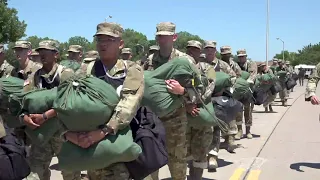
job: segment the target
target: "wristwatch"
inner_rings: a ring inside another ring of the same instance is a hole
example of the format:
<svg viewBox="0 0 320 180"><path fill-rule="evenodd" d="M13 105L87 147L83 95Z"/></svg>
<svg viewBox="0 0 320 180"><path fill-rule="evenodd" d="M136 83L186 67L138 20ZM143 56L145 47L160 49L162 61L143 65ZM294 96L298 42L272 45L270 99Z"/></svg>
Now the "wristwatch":
<svg viewBox="0 0 320 180"><path fill-rule="evenodd" d="M104 127L100 130L104 133L105 137L108 133L109 135L109 131L108 127Z"/></svg>
<svg viewBox="0 0 320 180"><path fill-rule="evenodd" d="M44 121L48 120L48 118L46 114L44 112L42 115L44 120L46 120Z"/></svg>
<svg viewBox="0 0 320 180"><path fill-rule="evenodd" d="M24 116L27 114L23 113L19 115L19 119L20 123L23 123Z"/></svg>

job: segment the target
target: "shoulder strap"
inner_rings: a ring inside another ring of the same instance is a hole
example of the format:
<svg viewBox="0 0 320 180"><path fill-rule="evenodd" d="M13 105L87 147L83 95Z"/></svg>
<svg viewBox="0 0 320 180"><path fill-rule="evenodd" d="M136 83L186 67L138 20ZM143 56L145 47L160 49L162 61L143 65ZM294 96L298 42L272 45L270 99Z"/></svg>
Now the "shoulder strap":
<svg viewBox="0 0 320 180"><path fill-rule="evenodd" d="M65 67L59 64L57 69L57 73L59 76L60 79L61 77L61 75L64 68Z"/></svg>
<svg viewBox="0 0 320 180"><path fill-rule="evenodd" d="M86 70L86 75L90 75L92 71L94 65L96 61L93 61L89 63Z"/></svg>

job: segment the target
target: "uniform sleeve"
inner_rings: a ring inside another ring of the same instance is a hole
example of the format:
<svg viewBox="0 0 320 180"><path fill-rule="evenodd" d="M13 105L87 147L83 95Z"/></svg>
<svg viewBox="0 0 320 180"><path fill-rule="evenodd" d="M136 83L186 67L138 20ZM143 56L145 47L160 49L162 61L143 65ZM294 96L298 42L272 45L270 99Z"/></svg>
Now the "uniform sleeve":
<svg viewBox="0 0 320 180"><path fill-rule="evenodd" d="M116 134L118 130L124 129L124 128L128 126L135 115L140 105L144 92L144 79L143 70L140 66L135 63L133 63L135 64L128 68L128 70L126 78L123 84L122 90L120 94L120 100L116 107L114 111L115 111L109 122L107 123L107 127L113 130L113 133Z"/></svg>
<svg viewBox="0 0 320 180"><path fill-rule="evenodd" d="M253 84L257 75L257 67L256 63L251 61L249 64L248 71L250 74L250 75L247 81L248 81L248 82Z"/></svg>
<svg viewBox="0 0 320 180"><path fill-rule="evenodd" d="M305 98L308 99L313 96L315 96L315 94L317 86L320 76L320 63L316 65L316 67L311 75L311 76L308 81L305 94Z"/></svg>
<svg viewBox="0 0 320 180"><path fill-rule="evenodd" d="M234 63L235 71L237 77L241 77L241 73L242 71L239 65L237 64L239 63Z"/></svg>

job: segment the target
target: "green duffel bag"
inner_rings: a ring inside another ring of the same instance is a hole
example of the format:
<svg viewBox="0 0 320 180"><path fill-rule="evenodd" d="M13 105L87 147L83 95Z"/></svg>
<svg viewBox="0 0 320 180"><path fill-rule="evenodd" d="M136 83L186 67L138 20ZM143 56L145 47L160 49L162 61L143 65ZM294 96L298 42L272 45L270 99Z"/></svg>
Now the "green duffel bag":
<svg viewBox="0 0 320 180"><path fill-rule="evenodd" d="M188 124L189 126L197 128L201 128L207 126L217 126L221 128L222 129L226 129L228 128L226 123L225 123L218 118L216 117L214 109L212 102L209 102L209 103L201 105L199 106L200 111L198 116L194 117L188 113L187 114Z"/></svg>
<svg viewBox="0 0 320 180"><path fill-rule="evenodd" d="M96 130L99 126L104 124L108 122L112 115L115 108L119 101L119 97L116 92L116 91L111 85L100 79L89 75L87 76L75 76L65 81L58 87L57 96L56 100L54 102L53 107L57 113L57 116L61 122L65 125L65 127L71 131L89 131Z"/></svg>
<svg viewBox="0 0 320 180"><path fill-rule="evenodd" d="M15 102L12 103L10 100L11 96L22 93L23 89L24 80L14 77L8 77L6 78L0 78L0 111L2 119L3 119L10 128L14 128L23 126L23 125L19 120L18 114L20 109L20 104Z"/></svg>
<svg viewBox="0 0 320 180"><path fill-rule="evenodd" d="M183 100L182 96L173 94L169 92L166 85L165 80L174 79L178 81L183 87L193 87L197 89L202 86L201 75L198 69L192 64L186 58L180 57L171 60L153 71L144 71L145 84L145 88L144 95L142 101L142 106L146 106L150 108L157 116L162 117L167 115L183 105Z"/></svg>
<svg viewBox="0 0 320 180"><path fill-rule="evenodd" d="M52 109L54 100L56 99L57 95L57 88L46 90L48 89L42 89L36 90L26 93L22 100L22 105L23 111L24 111L30 114L42 114L47 111L51 109ZM61 129L61 125L57 118L53 118L48 120L39 127L35 129L32 129L27 126L25 130L25 131L28 136L32 141L33 144L42 145L47 143L53 136L57 131Z"/></svg>
<svg viewBox="0 0 320 180"><path fill-rule="evenodd" d="M140 146L133 142L132 134L130 128L125 129L120 131L115 135L107 135L105 139L94 145L86 149L84 149L70 142L64 143L59 154L57 155L59 162L59 168L70 171L75 171L92 170L99 169L107 167L112 164L120 162L129 162L135 160L139 155L142 151Z"/></svg>
<svg viewBox="0 0 320 180"><path fill-rule="evenodd" d="M241 74L241 78L245 79L245 80L249 79L250 75L250 73L246 71L242 71Z"/></svg>
<svg viewBox="0 0 320 180"><path fill-rule="evenodd" d="M240 100L245 100L252 99L252 93L253 93L250 87L250 83L245 80L241 78L237 78L235 83L233 87L233 90L232 97L237 100L242 101Z"/></svg>
<svg viewBox="0 0 320 180"><path fill-rule="evenodd" d="M78 70L81 66L82 65L78 62L74 60L63 60L59 62L59 64L65 67L73 70L74 72Z"/></svg>
<svg viewBox="0 0 320 180"><path fill-rule="evenodd" d="M223 89L228 88L232 86L231 77L231 76L223 72L216 72L216 80L214 92L215 93L221 92Z"/></svg>
<svg viewBox="0 0 320 180"><path fill-rule="evenodd" d="M279 77L280 78L286 78L287 74L287 71L279 71L276 73Z"/></svg>

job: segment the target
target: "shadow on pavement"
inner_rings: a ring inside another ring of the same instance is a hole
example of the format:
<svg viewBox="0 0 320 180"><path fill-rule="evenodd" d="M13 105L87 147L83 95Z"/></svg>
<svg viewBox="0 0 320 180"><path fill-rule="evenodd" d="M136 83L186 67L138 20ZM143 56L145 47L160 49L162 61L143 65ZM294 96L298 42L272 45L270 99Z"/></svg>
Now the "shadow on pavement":
<svg viewBox="0 0 320 180"><path fill-rule="evenodd" d="M279 113L275 111L270 112L268 111L269 112L261 111L254 111L251 113Z"/></svg>
<svg viewBox="0 0 320 180"><path fill-rule="evenodd" d="M232 162L226 161L223 159L218 158L218 161L217 159L219 167L217 168L220 168L231 165L232 164L234 163Z"/></svg>
<svg viewBox="0 0 320 180"><path fill-rule="evenodd" d="M217 180L215 179L206 178L202 177L202 180ZM174 180L171 178L163 178L165 179L160 179L163 180ZM190 180L190 178L191 177L187 176L187 179Z"/></svg>
<svg viewBox="0 0 320 180"><path fill-rule="evenodd" d="M281 106L285 107L281 104L276 104L274 105L271 106ZM291 106L293 105L289 105L288 103L287 107Z"/></svg>
<svg viewBox="0 0 320 180"><path fill-rule="evenodd" d="M50 169L60 171L58 164L54 164L49 167Z"/></svg>
<svg viewBox="0 0 320 180"><path fill-rule="evenodd" d="M290 169L297 170L295 171L301 172L305 172L299 168L303 167L302 166L311 168L316 169L320 169L320 163L312 163L303 162L299 163L294 163L290 165Z"/></svg>

